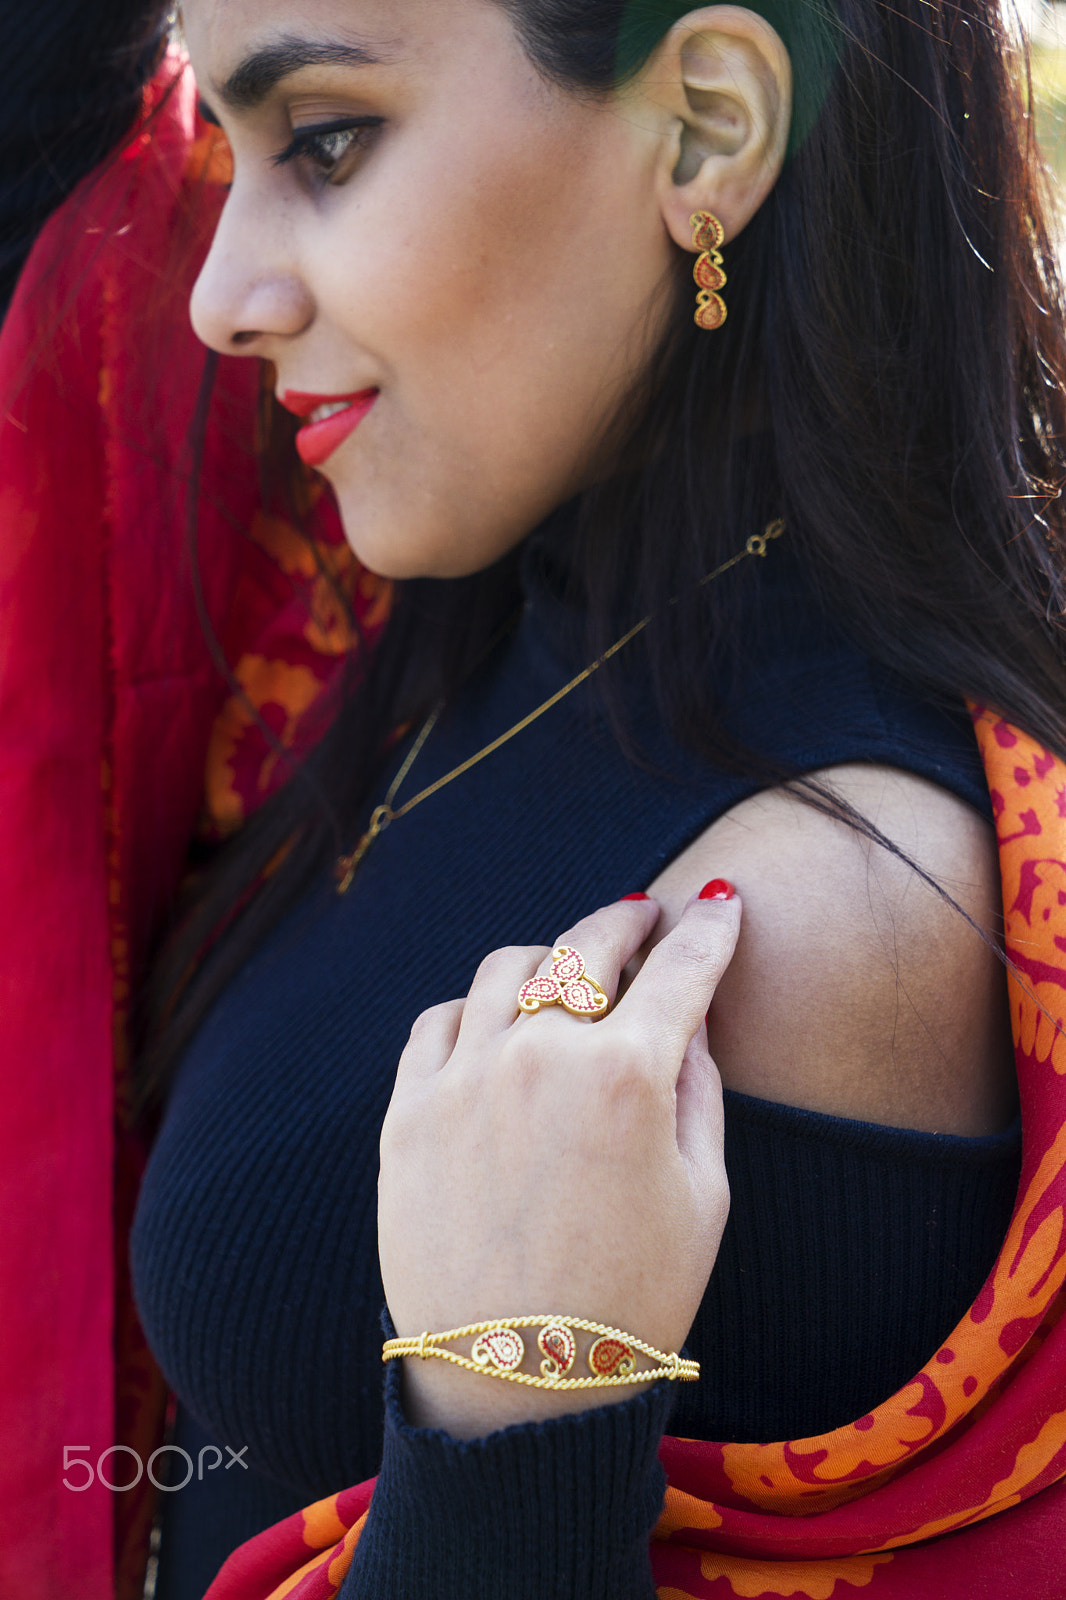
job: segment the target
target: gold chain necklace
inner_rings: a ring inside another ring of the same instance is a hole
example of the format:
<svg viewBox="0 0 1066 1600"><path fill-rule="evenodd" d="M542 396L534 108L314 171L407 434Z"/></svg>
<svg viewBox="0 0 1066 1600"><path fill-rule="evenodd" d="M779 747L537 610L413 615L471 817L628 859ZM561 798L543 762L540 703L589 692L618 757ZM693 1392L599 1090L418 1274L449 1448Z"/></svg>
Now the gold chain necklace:
<svg viewBox="0 0 1066 1600"><path fill-rule="evenodd" d="M393 803L442 713L443 701L436 706L421 728L409 752L380 805L372 813L369 824L352 853L338 857L336 864L337 892L342 895L346 893L371 845L386 828L480 763L521 733L588 679L635 638L653 620L651 614L636 624L593 662L518 722L470 757L397 807ZM785 530L784 519L774 519L762 533L750 536L743 550L701 579L698 588L709 584L750 556L765 557L769 542L781 536Z"/></svg>

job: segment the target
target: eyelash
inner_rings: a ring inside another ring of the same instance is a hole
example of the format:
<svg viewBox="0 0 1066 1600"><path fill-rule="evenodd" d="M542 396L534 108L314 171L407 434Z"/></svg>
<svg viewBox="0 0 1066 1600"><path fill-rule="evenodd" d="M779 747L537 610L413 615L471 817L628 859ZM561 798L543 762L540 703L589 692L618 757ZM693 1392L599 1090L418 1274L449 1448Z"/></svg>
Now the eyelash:
<svg viewBox="0 0 1066 1600"><path fill-rule="evenodd" d="M317 169L317 175L327 182L332 181L333 174L353 148L364 146L369 142L369 137L385 120L379 117L365 117L296 130L290 143L273 157L273 166L280 166L305 159ZM329 152L327 147L330 142L343 135L351 135L339 154Z"/></svg>

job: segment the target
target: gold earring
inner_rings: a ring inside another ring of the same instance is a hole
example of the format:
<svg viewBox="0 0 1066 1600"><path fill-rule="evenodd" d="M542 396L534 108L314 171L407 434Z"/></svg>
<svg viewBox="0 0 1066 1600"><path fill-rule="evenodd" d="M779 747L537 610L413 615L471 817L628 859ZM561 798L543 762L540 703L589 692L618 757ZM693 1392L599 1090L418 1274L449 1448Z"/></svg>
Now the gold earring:
<svg viewBox="0 0 1066 1600"><path fill-rule="evenodd" d="M695 321L701 329L712 332L724 323L728 310L719 292L726 285L727 278L722 266L720 247L724 238L724 230L721 223L713 214L706 211L696 211L689 217L693 231L693 246L702 252L696 260L693 271L694 279L699 288Z"/></svg>

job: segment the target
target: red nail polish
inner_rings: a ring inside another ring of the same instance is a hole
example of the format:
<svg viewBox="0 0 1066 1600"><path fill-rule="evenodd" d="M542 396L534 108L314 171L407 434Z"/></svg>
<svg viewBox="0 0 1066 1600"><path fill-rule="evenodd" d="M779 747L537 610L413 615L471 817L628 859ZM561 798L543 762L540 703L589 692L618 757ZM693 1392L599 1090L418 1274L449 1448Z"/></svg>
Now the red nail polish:
<svg viewBox="0 0 1066 1600"><path fill-rule="evenodd" d="M736 892L734 887L728 880L717 878L707 883L701 891L698 897L701 900L727 901L733 898Z"/></svg>
<svg viewBox="0 0 1066 1600"><path fill-rule="evenodd" d="M622 901L646 901L650 898L645 892L635 892L622 897Z"/></svg>

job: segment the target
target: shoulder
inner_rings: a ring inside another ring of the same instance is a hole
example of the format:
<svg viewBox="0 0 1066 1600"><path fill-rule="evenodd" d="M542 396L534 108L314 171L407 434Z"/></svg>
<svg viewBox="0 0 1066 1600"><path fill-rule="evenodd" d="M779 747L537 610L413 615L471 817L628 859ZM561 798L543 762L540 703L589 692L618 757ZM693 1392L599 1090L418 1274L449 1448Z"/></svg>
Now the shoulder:
<svg viewBox="0 0 1066 1600"><path fill-rule="evenodd" d="M664 906L663 931L704 882L719 875L735 882L745 908L738 950L716 996L709 1021L711 1050L727 1088L819 1111L887 1124L972 1135L996 1131L1013 1115L1015 1091L1002 963L957 907L994 940L1002 923L998 863L993 828L957 797L923 779L888 767L847 764L811 776L868 821L903 854L877 844L847 821L814 808L788 789L770 790L742 802L707 829L650 888ZM952 906L915 871L916 863L956 902Z"/></svg>

